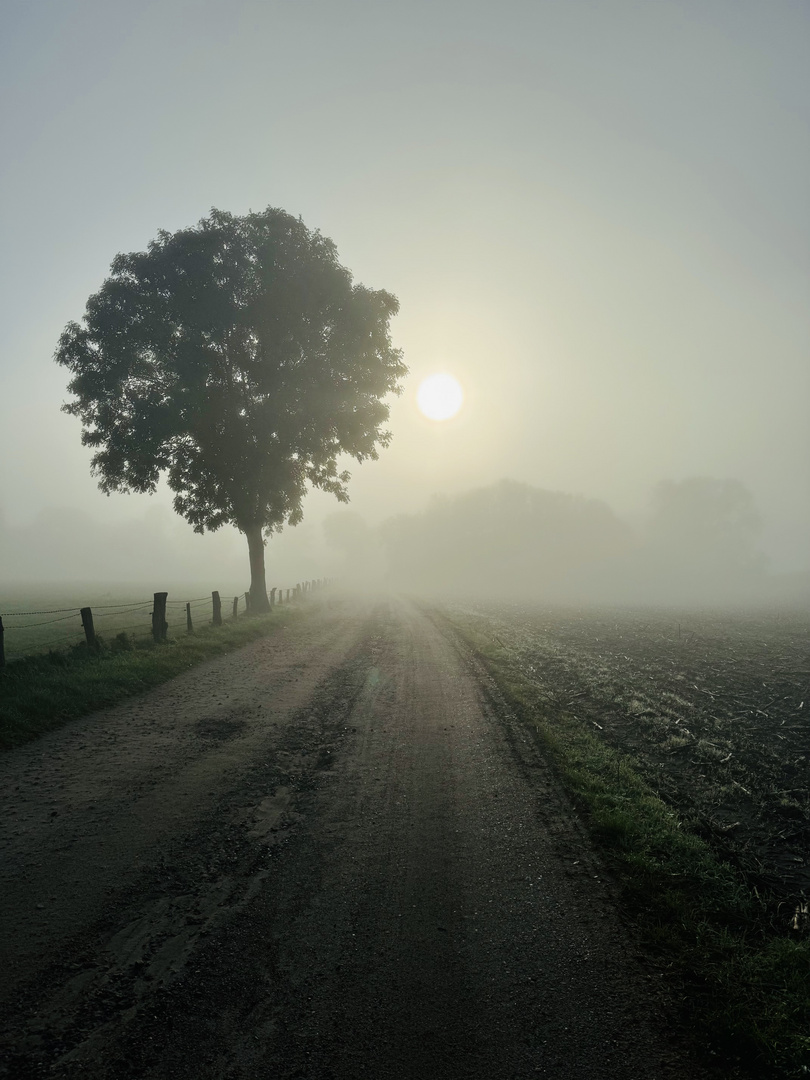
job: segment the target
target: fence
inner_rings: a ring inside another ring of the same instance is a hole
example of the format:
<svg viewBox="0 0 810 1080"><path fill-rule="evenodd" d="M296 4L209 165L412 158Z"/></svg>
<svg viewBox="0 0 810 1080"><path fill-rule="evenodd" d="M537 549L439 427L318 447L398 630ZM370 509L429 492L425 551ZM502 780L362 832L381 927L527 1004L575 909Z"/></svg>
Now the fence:
<svg viewBox="0 0 810 1080"><path fill-rule="evenodd" d="M169 593L156 593L149 599L40 610L10 610L0 613L0 667L4 666L6 659L18 659L28 655L84 643L91 648L98 647L100 635L108 642L119 634L151 635L155 641L164 641L170 628L179 630L178 623L189 633L193 633L195 624L221 625L223 621L223 604L230 620L250 612L250 593L224 597L214 590L209 596L180 600L169 599ZM295 602L326 586L326 579L300 582L288 588L273 587L267 595L271 610L278 605Z"/></svg>

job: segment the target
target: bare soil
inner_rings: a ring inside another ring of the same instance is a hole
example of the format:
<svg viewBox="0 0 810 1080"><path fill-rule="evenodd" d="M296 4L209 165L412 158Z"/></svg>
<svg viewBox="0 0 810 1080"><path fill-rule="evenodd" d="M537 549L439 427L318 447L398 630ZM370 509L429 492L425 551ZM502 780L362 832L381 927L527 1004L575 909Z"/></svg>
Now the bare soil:
<svg viewBox="0 0 810 1080"><path fill-rule="evenodd" d="M447 622L403 600L329 601L281 632L206 664L139 698L88 717L9 754L0 763L0 1016L3 1029L0 1074L22 1080L41 1077L350 1080L437 1080L542 1077L564 1080L682 1080L700 1075L684 1056L660 974L640 960L617 912L614 887L535 745Z"/></svg>
<svg viewBox="0 0 810 1080"><path fill-rule="evenodd" d="M506 649L521 672L536 684L538 699L551 713L560 708L591 724L593 732L616 749L628 753L660 796L697 827L725 859L737 865L755 885L774 897L774 917L786 930L810 894L810 787L807 780L810 757L810 615L806 611L758 612L707 612L547 609L495 605L468 610L480 630Z"/></svg>

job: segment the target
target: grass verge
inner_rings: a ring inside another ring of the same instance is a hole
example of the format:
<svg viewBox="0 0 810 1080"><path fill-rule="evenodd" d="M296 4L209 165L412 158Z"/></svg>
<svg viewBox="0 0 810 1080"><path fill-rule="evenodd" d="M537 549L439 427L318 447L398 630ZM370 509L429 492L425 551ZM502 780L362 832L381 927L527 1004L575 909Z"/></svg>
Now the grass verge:
<svg viewBox="0 0 810 1080"><path fill-rule="evenodd" d="M150 637L132 638L124 632L108 641L101 638L99 651L91 651L84 644L14 661L0 670L0 750L8 750L96 709L112 705L132 695L160 684L207 659L229 651L271 633L300 613L295 608L274 608L271 614L225 621L221 627L200 627L194 634L175 637L157 645Z"/></svg>
<svg viewBox="0 0 810 1080"><path fill-rule="evenodd" d="M616 752L569 712L538 704L536 690L505 647L499 647L478 627L460 616L446 615L482 660L514 712L534 730L620 886L623 903L638 932L643 946L666 976L674 999L680 1003L686 1032L696 1053L721 1076L784 1080L810 1075L810 939L806 932L789 936L773 926L767 913L773 906L734 868L722 861L693 829L698 823L680 819L639 776L630 757Z"/></svg>

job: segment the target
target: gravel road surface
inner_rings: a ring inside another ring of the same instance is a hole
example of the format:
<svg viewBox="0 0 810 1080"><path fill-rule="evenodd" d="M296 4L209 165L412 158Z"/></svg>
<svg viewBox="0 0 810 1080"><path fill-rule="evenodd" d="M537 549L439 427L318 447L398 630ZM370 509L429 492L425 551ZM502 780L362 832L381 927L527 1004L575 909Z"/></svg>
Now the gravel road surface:
<svg viewBox="0 0 810 1080"><path fill-rule="evenodd" d="M680 1080L699 1076L670 1037L659 977L639 961L617 915L613 888L529 733L511 716L490 681L441 617L406 600L389 598L363 602L334 599L321 603L271 636L203 665L156 690L52 733L0 759L0 1077L53 1077L269 1080L462 1080L546 1077L555 1080Z"/></svg>

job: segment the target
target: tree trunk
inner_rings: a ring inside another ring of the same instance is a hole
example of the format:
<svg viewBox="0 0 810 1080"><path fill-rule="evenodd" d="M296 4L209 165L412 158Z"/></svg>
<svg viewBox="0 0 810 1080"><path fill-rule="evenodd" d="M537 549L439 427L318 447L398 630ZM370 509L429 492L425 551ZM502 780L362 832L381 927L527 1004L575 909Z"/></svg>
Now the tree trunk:
<svg viewBox="0 0 810 1080"><path fill-rule="evenodd" d="M252 613L260 613L269 612L270 608L266 588L264 553L264 543L261 526L255 525L244 529L248 544L251 576L250 595L250 609Z"/></svg>

